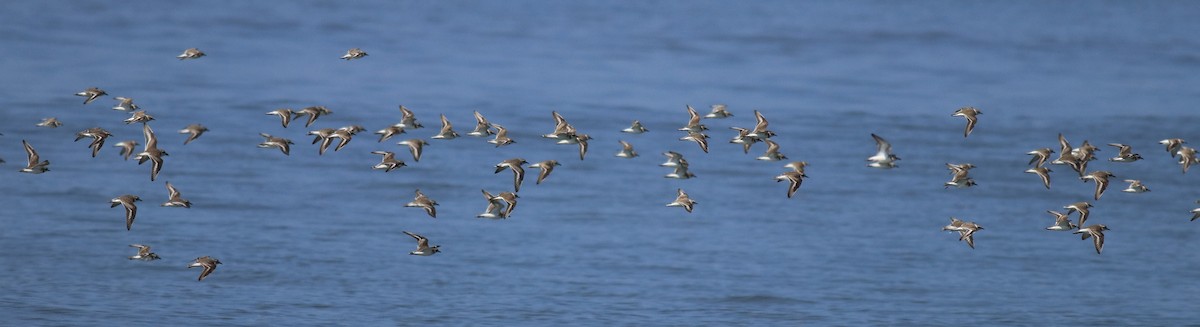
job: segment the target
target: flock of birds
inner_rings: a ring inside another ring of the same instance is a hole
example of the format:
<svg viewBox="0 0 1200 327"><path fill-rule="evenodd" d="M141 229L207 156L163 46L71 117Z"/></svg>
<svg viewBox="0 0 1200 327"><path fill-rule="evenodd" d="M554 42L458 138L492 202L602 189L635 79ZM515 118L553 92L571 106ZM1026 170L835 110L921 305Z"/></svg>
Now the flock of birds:
<svg viewBox="0 0 1200 327"><path fill-rule="evenodd" d="M1088 171L1087 166L1099 149L1086 141L1074 148L1060 133L1058 157L1052 160L1054 149L1043 148L1027 152L1032 156L1027 173L1036 174L1047 189L1051 186L1050 170L1045 164L1070 166L1081 180L1095 182L1094 200L1099 200L1115 175L1109 171ZM130 97L114 97L118 102L112 109L131 113L125 124L142 123L143 141L125 140L115 144L126 161L133 155L139 165L150 161L149 179L153 182L163 168L164 158L168 153L159 147L156 135L149 123L155 118L139 108ZM496 193L480 190L487 205L478 218L505 219L512 215L517 203L526 168L539 169L536 184L542 184L560 163L553 159L530 164L523 158L511 158L495 164L495 174L508 170L513 173L513 190ZM1069 231L1094 240L1095 252L1101 253L1104 243L1104 231L1110 230L1103 224L1085 225L1092 204L1082 201L1064 206L1066 213L1048 210L1056 222L1045 230ZM768 129L769 123L762 113L754 110L756 122L752 128L730 127L737 133L728 143L740 144L746 154L755 143L764 143L767 150L756 160L779 161L787 159L776 142L770 139L777 134ZM696 143L703 152L708 153L708 128L702 120L733 117L725 105L711 106L711 112L703 116L689 105L687 123L677 130L684 134L678 140ZM367 130L361 126L353 125L339 128L323 128L307 132L321 156L332 146L335 152L344 148L356 134ZM579 160L584 160L591 137L579 131L557 112L553 110L554 130L541 136L558 144L578 146ZM487 142L499 147L515 143L504 126L490 122L476 110L474 128L465 135L476 137L492 137ZM277 116L285 129L296 119L306 118L304 126L309 127L323 115L333 112L324 106L313 106L297 110L277 109L265 114ZM866 159L868 167L883 169L896 168L900 157L893 153L891 144L879 135L871 134L878 151ZM411 129L423 128L413 111L400 105L401 121L374 132L382 143ZM798 191L805 178L806 161L791 161L784 166L787 170L774 177L777 182L789 182L786 195L789 199ZM1160 140L1172 157L1177 157L1184 173L1198 161L1196 149L1187 146L1183 139ZM668 159L660 165L671 169L665 178L686 179L696 177L689 170L689 162L680 153L669 151L662 153ZM944 187L965 188L977 185L968 173L976 165L946 163L952 177ZM957 232L961 240L974 249L974 235L984 227L951 216L951 222L942 230ZM137 202L143 201L138 195L124 194L110 200L112 207L123 206L127 230L131 230L138 211ZM19 172L37 174L50 171L50 160L42 160L33 145L22 139L28 162ZM91 154L94 158L112 134L103 128L94 127L77 132L75 142L89 137ZM283 155L290 155L293 140L260 132L264 140L258 147L278 149ZM404 206L421 208L431 217L436 218L438 202L416 189L413 200ZM382 160L372 168L389 172L407 165L391 151L374 151ZM974 107L964 107L955 111L952 116L966 118L963 138L971 134L982 112ZM429 256L440 252L440 245L430 245L429 239L417 233L402 231L417 241L417 247L410 255ZM221 262L209 256L201 256L189 263L188 268L201 267L200 282L210 275ZM190 208L192 204L171 183L165 182L169 198L160 206ZM1142 159L1128 144L1110 143L1119 153L1110 162L1131 163ZM680 187L667 207L681 207L691 214L697 203ZM398 142L407 147L414 162L419 162L426 142L418 137ZM440 116L442 128L430 139L449 140L460 137L444 114ZM128 259L149 261L161 258L148 245L132 244L139 251ZM196 140L209 130L202 125L192 124L178 131L188 135L184 145ZM85 98L86 105L109 93L93 86L76 94ZM632 158L639 156L631 143L621 140L621 149L615 157ZM1151 191L1139 181L1130 179L1124 192L1138 193ZM181 60L202 58L206 53L191 47L176 57ZM351 60L365 58L368 54L359 48L349 49L340 59ZM647 128L637 120L620 132L636 134L648 132ZM63 125L57 118L46 118L36 126L54 128ZM1192 210L1192 220L1200 219L1200 208ZM1078 225L1069 220L1073 212L1078 212ZM142 150L135 153L138 144Z"/></svg>

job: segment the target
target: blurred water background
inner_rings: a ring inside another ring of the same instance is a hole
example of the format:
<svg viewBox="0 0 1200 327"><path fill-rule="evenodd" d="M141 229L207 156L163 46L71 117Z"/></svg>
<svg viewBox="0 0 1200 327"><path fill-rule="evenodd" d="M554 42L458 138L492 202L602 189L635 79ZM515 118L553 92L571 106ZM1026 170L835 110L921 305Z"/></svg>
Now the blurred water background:
<svg viewBox="0 0 1200 327"><path fill-rule="evenodd" d="M1197 322L1198 226L1188 220L1199 194L1196 172L1185 175L1156 141L1173 137L1196 139L1200 52L1197 2L1022 1L1018 2L429 1L169 2L147 1L13 1L0 4L0 158L7 160L0 178L0 316L17 325L411 325L1183 325ZM1073 234L1041 230L1054 221L1045 211L1092 198L1093 184L1080 183L1066 166L1052 166L1054 186L1048 191L1026 170L1027 150L1056 146L1059 132L1074 143L1129 143L1147 159L1131 164L1108 163L1116 148L1103 146L1093 169L1112 170L1118 176L1087 221L1110 226L1103 256ZM753 109L767 116L787 157L809 162L808 178L794 199L785 198L786 185L772 180L785 163L756 161L761 145L742 155L729 126L753 127ZM140 126L123 124L111 96L128 96L158 119L151 122L169 155L158 182L148 181L148 166L121 160L111 143L141 138ZM497 192L512 187L510 173L492 174L493 164L512 157L563 162L542 185L527 177L514 217L499 222L474 218L486 205L478 190ZM509 129L517 144L497 149L476 137L431 141L421 162L414 162L396 140L433 136L443 113L465 134L476 110ZM688 103L702 111L717 103L727 104L735 117L710 121L711 154L678 139ZM578 160L575 148L537 137L553 130L552 110L595 138L585 161ZM319 156L306 131L355 124L369 128L343 150ZM323 105L334 111L307 129L296 123L285 130L266 110ZM399 104L413 109L425 127L380 144L370 132L399 121ZM893 142L901 167L886 171L867 168L863 159L874 153L873 132ZM974 162L975 189L945 190L946 162ZM661 151L683 152L698 179L664 179ZM942 228L952 215L981 224L974 251ZM133 231L123 231L123 213L107 201L127 192L144 198ZM42 176L15 173L24 163L21 139L33 144L53 169ZM114 133L96 159L73 134L97 125ZM404 206L418 187L441 204L437 220ZM975 133L964 140L954 108L971 105L984 110ZM204 254L225 262L203 283L184 265ZM372 170L378 150L396 151L410 166L388 173ZM294 139L291 156L256 147L262 132ZM433 257L409 256L416 244L403 230L427 236L444 251ZM693 214L664 206L681 187L699 202ZM168 180L195 204L191 209L164 208ZM128 261L131 243L151 244L163 261ZM185 147L177 130L195 122L212 130ZM110 95L83 107L73 94L94 85ZM642 157L628 160L613 157L620 139L632 142ZM1141 179L1154 191L1142 194L1120 193L1125 178ZM352 46L367 50L369 57L349 62L336 59ZM652 131L638 136L618 133L636 118ZM209 56L181 63L173 57L192 46ZM33 127L43 117L57 117L66 124L56 130Z"/></svg>

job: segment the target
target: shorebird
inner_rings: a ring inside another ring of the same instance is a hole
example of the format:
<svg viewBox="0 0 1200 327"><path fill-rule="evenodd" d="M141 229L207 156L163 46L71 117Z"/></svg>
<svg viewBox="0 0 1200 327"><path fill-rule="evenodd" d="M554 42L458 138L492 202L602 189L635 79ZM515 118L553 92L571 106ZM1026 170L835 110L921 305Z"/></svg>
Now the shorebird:
<svg viewBox="0 0 1200 327"><path fill-rule="evenodd" d="M265 138L264 142L258 145L259 148L269 148L274 147L279 148L282 153L286 155L290 155L290 145L295 144L289 139L279 137L275 137L265 133L260 133L260 137L261 136Z"/></svg>
<svg viewBox="0 0 1200 327"><path fill-rule="evenodd" d="M561 166L556 160L547 160L540 162L536 163L529 166L529 168L536 168L541 169L535 184L540 184L553 170L555 166Z"/></svg>
<svg viewBox="0 0 1200 327"><path fill-rule="evenodd" d="M786 181L785 180L790 182L789 188L787 192L787 197L791 198L798 189L802 183L805 175L801 172L797 171L787 171L775 177L776 182Z"/></svg>
<svg viewBox="0 0 1200 327"><path fill-rule="evenodd" d="M107 138L113 134L99 127L94 127L78 132L76 135L75 142L85 137L90 137L93 139L89 146L92 150L92 157L95 157L104 144Z"/></svg>
<svg viewBox="0 0 1200 327"><path fill-rule="evenodd" d="M965 188L977 185L973 178L969 177L969 169L960 169L955 171L954 169L952 177L950 181L944 183L944 187L948 189L948 188L952 187L961 188Z"/></svg>
<svg viewBox="0 0 1200 327"><path fill-rule="evenodd" d="M1140 193L1152 191L1149 188L1142 184L1143 183L1139 180L1128 179L1123 181L1131 184L1125 189L1121 192L1136 193Z"/></svg>
<svg viewBox="0 0 1200 327"><path fill-rule="evenodd" d="M1182 167L1182 172L1186 173L1192 164L1200 163L1200 159L1197 158L1197 150L1191 147L1185 146L1181 146L1178 152L1180 159L1180 163Z"/></svg>
<svg viewBox="0 0 1200 327"><path fill-rule="evenodd" d="M440 252L440 245L434 246L429 246L429 241L426 237L407 231L402 232L417 240L418 246L416 250L409 253L411 255L429 256L434 254Z"/></svg>
<svg viewBox="0 0 1200 327"><path fill-rule="evenodd" d="M186 145L200 136L205 132L209 131L208 127L198 124L192 124L187 126L183 129L178 131L181 134L189 134L188 138L185 140L184 144Z"/></svg>
<svg viewBox="0 0 1200 327"><path fill-rule="evenodd" d="M578 145L578 151L580 160L584 160L584 158L588 149L588 145L587 141L593 138L586 134L574 134L574 143Z"/></svg>
<svg viewBox="0 0 1200 327"><path fill-rule="evenodd" d="M615 154L616 157L629 158L633 158L638 156L637 152L633 149L633 145L623 140L619 140L619 142L622 146L622 150Z"/></svg>
<svg viewBox="0 0 1200 327"><path fill-rule="evenodd" d="M1060 157L1060 159L1055 161L1059 164L1063 164L1067 165L1078 174L1079 177L1083 177L1086 173L1088 164L1089 161L1078 158L1073 155L1067 155L1069 156Z"/></svg>
<svg viewBox="0 0 1200 327"><path fill-rule="evenodd" d="M496 148L514 143L516 142L510 137L509 138L507 129L502 126L498 124L490 124L496 128L495 137L491 140L486 141L492 144L494 144Z"/></svg>
<svg viewBox="0 0 1200 327"><path fill-rule="evenodd" d="M189 200L182 198L181 194L169 181L165 183L169 194L169 199L160 206L167 207L177 207L190 208L192 203Z"/></svg>
<svg viewBox="0 0 1200 327"><path fill-rule="evenodd" d="M339 58L341 59L348 60L359 59L369 55L366 52L359 48L352 48L347 51L344 55Z"/></svg>
<svg viewBox="0 0 1200 327"><path fill-rule="evenodd" d="M1084 225L1084 224L1089 216L1090 208L1094 206L1089 203L1080 201L1063 207L1063 208L1068 210L1068 215L1076 211L1080 212L1078 220L1080 226Z"/></svg>
<svg viewBox="0 0 1200 327"><path fill-rule="evenodd" d="M723 118L732 117L733 115L727 111L726 105L722 104L715 104L710 107L711 109L710 113L705 115L704 118L715 119Z"/></svg>
<svg viewBox="0 0 1200 327"><path fill-rule="evenodd" d="M977 115L982 114L982 113L979 109L972 107L964 107L956 110L952 115L952 117L963 117L967 120L967 124L964 130L963 134L965 138L972 132L977 122Z"/></svg>
<svg viewBox="0 0 1200 327"><path fill-rule="evenodd" d="M414 161L420 162L419 161L423 152L423 146L430 144L421 139L416 139L414 138L398 142L399 145L404 145L408 147L412 156L413 156Z"/></svg>
<svg viewBox="0 0 1200 327"><path fill-rule="evenodd" d="M1091 180L1095 181L1096 185L1094 199L1097 200L1101 197L1108 185L1110 177L1117 177L1110 172L1106 171L1094 171L1080 178L1085 181Z"/></svg>
<svg viewBox="0 0 1200 327"><path fill-rule="evenodd" d="M496 196L485 190L480 189L483 195L488 204L484 212L476 216L478 218L487 218L491 219L502 218L500 219L506 218L503 208L507 205L503 200L499 200Z"/></svg>
<svg viewBox="0 0 1200 327"><path fill-rule="evenodd" d="M318 119L322 115L331 115L333 111L323 106L310 106L293 112L293 117L298 118L302 116L308 116L305 126L307 128Z"/></svg>
<svg viewBox="0 0 1200 327"><path fill-rule="evenodd" d="M525 172L523 166L523 165L528 163L524 158L511 158L503 161L495 165L495 173L499 173L507 168L514 173L513 186L514 184L514 191L518 191L523 180Z"/></svg>
<svg viewBox="0 0 1200 327"><path fill-rule="evenodd" d="M128 257L128 259L133 260L151 261L161 259L157 254L150 251L151 247L147 245L137 244L132 244L128 246L138 248L138 251L136 255Z"/></svg>
<svg viewBox="0 0 1200 327"><path fill-rule="evenodd" d="M1072 150L1075 157L1081 160L1085 161L1089 161L1096 160L1094 153L1099 152L1098 148L1091 144L1090 144L1088 140L1084 140L1081 146Z"/></svg>
<svg viewBox="0 0 1200 327"><path fill-rule="evenodd" d="M167 152L157 147L157 138L153 131L148 124L143 124L143 132L145 139L144 147L142 152L136 154L135 159L137 159L139 166L148 160L152 162L150 179L154 181L157 175L161 170L163 166L163 157L169 155Z"/></svg>
<svg viewBox="0 0 1200 327"><path fill-rule="evenodd" d="M318 130L310 131L306 135L315 135L312 144L320 142L319 149L319 155L323 155L323 154L332 143L332 135L337 130L330 128L323 128Z"/></svg>
<svg viewBox="0 0 1200 327"><path fill-rule="evenodd" d="M1174 158L1177 154L1181 146L1187 142L1180 138L1170 138L1168 139L1164 139L1159 141L1159 143L1165 145L1166 151Z"/></svg>
<svg viewBox="0 0 1200 327"><path fill-rule="evenodd" d="M198 278L198 281L202 281L216 269L217 265L223 264L218 260L209 256L205 256L194 259L193 263L190 263L187 268L202 267L202 271Z"/></svg>
<svg viewBox="0 0 1200 327"><path fill-rule="evenodd" d="M697 143L704 153L708 153L708 144L707 142L708 136L702 133L696 132L688 132L690 133L686 136L678 139L684 141L692 141Z"/></svg>
<svg viewBox="0 0 1200 327"><path fill-rule="evenodd" d="M442 127L438 133L431 138L436 139L445 139L447 140L456 138L460 135L452 129L452 125L443 113L441 116Z"/></svg>
<svg viewBox="0 0 1200 327"><path fill-rule="evenodd" d="M113 107L112 110L127 111L136 111L140 108L134 103L132 98L124 97L114 97L114 99L118 101L118 104Z"/></svg>
<svg viewBox="0 0 1200 327"><path fill-rule="evenodd" d="M137 145L139 145L138 141L134 140L127 140L116 143L112 146L120 148L119 155L123 156L126 162L132 154Z"/></svg>
<svg viewBox="0 0 1200 327"><path fill-rule="evenodd" d="M49 161L47 160L41 160L35 149L26 141L22 140L23 145L27 155L27 166L19 171L21 172L35 174L40 174L50 170L48 169Z"/></svg>
<svg viewBox="0 0 1200 327"><path fill-rule="evenodd" d="M395 159L395 153L388 151L373 151L370 153L374 154L383 155L380 163L373 166L373 169L384 169L385 173L400 167L405 167L406 165L403 161Z"/></svg>
<svg viewBox="0 0 1200 327"><path fill-rule="evenodd" d="M130 117L124 120L125 124L138 123L146 123L155 119L154 117L148 114L143 110L139 110L131 113Z"/></svg>
<svg viewBox="0 0 1200 327"><path fill-rule="evenodd" d="M93 101L101 96L108 95L105 91L95 87L91 87L74 95L81 96L86 98L83 103L85 105Z"/></svg>
<svg viewBox="0 0 1200 327"><path fill-rule="evenodd" d="M891 144L881 137L875 134L871 134L877 145L878 150L876 154L866 159L871 162L868 167L887 169L896 167L896 161L900 160L900 158L892 153L892 148Z"/></svg>
<svg viewBox="0 0 1200 327"><path fill-rule="evenodd" d="M131 230L131 226L137 214L137 206L134 202L141 201L140 197L133 195L126 194L117 197L110 200L110 208L120 205L124 206L127 230Z"/></svg>
<svg viewBox="0 0 1200 327"><path fill-rule="evenodd" d="M761 140L769 138L775 136L774 132L767 130L769 124L767 120L758 110L754 110L754 114L756 118L756 126L745 136L755 138Z"/></svg>
<svg viewBox="0 0 1200 327"><path fill-rule="evenodd" d="M499 201L505 204L505 208L502 214L502 217L505 218L511 217L511 214L517 204L517 199L520 196L515 193L511 192L501 192L495 196L493 200Z"/></svg>
<svg viewBox="0 0 1200 327"><path fill-rule="evenodd" d="M1200 208L1194 208L1196 209L1192 209L1191 212L1193 215L1190 221L1194 221L1199 218L1200 218ZM1200 201L1197 201L1197 203L1200 203Z"/></svg>
<svg viewBox="0 0 1200 327"><path fill-rule="evenodd" d="M414 112L402 105L398 105L402 115L401 122L394 126L410 129L418 129L424 127L417 122Z"/></svg>
<svg viewBox="0 0 1200 327"><path fill-rule="evenodd" d="M491 131L492 125L491 123L487 121L485 117L477 111L473 112L477 122L477 123L473 131L466 134L470 136L480 137L484 137L495 134Z"/></svg>
<svg viewBox="0 0 1200 327"><path fill-rule="evenodd" d="M950 163L946 163L945 165L952 175L956 174L962 171L968 171L976 167L973 163L954 164Z"/></svg>
<svg viewBox="0 0 1200 327"><path fill-rule="evenodd" d="M57 118L53 117L43 118L43 120L35 125L39 127L56 128L61 126L62 124Z"/></svg>
<svg viewBox="0 0 1200 327"><path fill-rule="evenodd" d="M694 206L697 202L692 200L682 188L677 190L677 196L675 200L665 205L668 207L683 207L690 214L693 210Z"/></svg>
<svg viewBox="0 0 1200 327"><path fill-rule="evenodd" d="M700 133L705 130L707 130L706 126L700 123L701 117L696 110L689 105L686 105L686 108L689 114L689 118L688 123L684 126L678 129L680 131L684 131L690 133Z"/></svg>
<svg viewBox="0 0 1200 327"><path fill-rule="evenodd" d="M674 167L678 166L683 160L683 156L679 153L672 151L667 151L662 154L667 157L667 161L659 165L661 166L666 167Z"/></svg>
<svg viewBox="0 0 1200 327"><path fill-rule="evenodd" d="M337 147L335 147L334 151L338 151L345 146L351 141L353 136L360 132L366 130L362 126L354 125L349 126L345 126L333 131L329 136L330 141L335 138L339 139L339 143Z"/></svg>
<svg viewBox="0 0 1200 327"><path fill-rule="evenodd" d="M780 146L775 142L769 139L763 140L763 142L767 144L767 148L763 155L756 158L756 160L773 161L777 161L787 159L786 155L779 152Z"/></svg>
<svg viewBox="0 0 1200 327"><path fill-rule="evenodd" d="M1082 234L1081 240L1085 240L1092 236L1097 254L1100 254L1104 245L1104 235L1103 231L1109 230L1106 225L1100 224L1096 224L1081 228L1072 233L1074 234ZM1081 221L1080 225L1082 225Z"/></svg>
<svg viewBox="0 0 1200 327"><path fill-rule="evenodd" d="M183 51L181 54L176 57L180 60L193 59L197 59L206 55L206 54L196 48L190 48Z"/></svg>
<svg viewBox="0 0 1200 327"><path fill-rule="evenodd" d="M736 136L730 140L730 143L739 144L743 146L744 153L748 153L748 151L754 143L761 141L758 138L746 136L750 133L750 130L744 128L738 127L729 127L739 133Z"/></svg>
<svg viewBox="0 0 1200 327"><path fill-rule="evenodd" d="M974 249L974 242L973 235L976 231L984 229L982 226L980 226L973 222L966 222L951 216L951 223L948 225L943 227L943 231L954 231L960 233L960 242L965 240L970 248Z"/></svg>
<svg viewBox="0 0 1200 327"><path fill-rule="evenodd" d="M576 137L576 130L565 118L555 111L552 111L552 116L555 121L555 127L552 133L542 135L542 137L556 140L556 144L573 144L577 142Z"/></svg>
<svg viewBox="0 0 1200 327"><path fill-rule="evenodd" d="M381 136L378 142L382 142L388 140L394 136L406 133L403 127L392 125L380 130L373 133Z"/></svg>
<svg viewBox="0 0 1200 327"><path fill-rule="evenodd" d="M665 178L686 179L696 177L696 175L688 171L689 165L688 160L679 157L679 160L675 166L673 172L668 174L664 176Z"/></svg>
<svg viewBox="0 0 1200 327"><path fill-rule="evenodd" d="M1050 178L1049 173L1053 171L1043 166L1037 166L1037 167L1025 170L1024 173L1033 173L1037 175L1042 181L1042 182L1047 189L1050 189Z"/></svg>
<svg viewBox="0 0 1200 327"><path fill-rule="evenodd" d="M630 127L623 129L622 132L626 133L639 134L650 131L644 127L638 120L634 120Z"/></svg>
<svg viewBox="0 0 1200 327"><path fill-rule="evenodd" d="M791 162L783 166L786 168L790 168L797 172L801 174L802 177L808 177L805 174L805 167L807 166L807 162L803 161L794 161L796 162Z"/></svg>
<svg viewBox="0 0 1200 327"><path fill-rule="evenodd" d="M105 137L111 136L111 133L104 129L99 127L92 127L94 128L89 128L76 133L76 137L73 141L77 141L86 137L90 137L94 139L107 138Z"/></svg>
<svg viewBox="0 0 1200 327"><path fill-rule="evenodd" d="M1046 230L1057 231L1063 231L1072 230L1078 227L1070 221L1068 214L1064 214L1056 211L1050 210L1046 211L1054 216L1055 216L1055 224L1051 226L1045 228Z"/></svg>
<svg viewBox="0 0 1200 327"><path fill-rule="evenodd" d="M1065 164L1069 161L1073 161L1077 158L1074 154L1074 149L1066 139L1062 133L1058 133L1058 139L1060 146L1059 157L1051 162L1051 164L1058 164L1060 165Z"/></svg>
<svg viewBox="0 0 1200 327"><path fill-rule="evenodd" d="M436 208L434 207L438 205L437 202L429 198L425 195L417 188L415 191L415 196L414 200L406 204L405 203L405 207L419 207L424 209L431 218L436 218Z"/></svg>
<svg viewBox="0 0 1200 327"><path fill-rule="evenodd" d="M1117 156L1109 159L1109 161L1116 162L1132 162L1143 159L1140 154L1132 153L1131 146L1123 144L1117 143L1108 143L1109 146L1117 147L1119 152Z"/></svg>
<svg viewBox="0 0 1200 327"><path fill-rule="evenodd" d="M272 115L280 117L282 127L287 128L295 113L292 109L286 108L282 108L264 113L267 115Z"/></svg>
<svg viewBox="0 0 1200 327"><path fill-rule="evenodd" d="M1034 165L1035 167L1039 167L1043 166L1050 156L1054 151L1049 148L1043 148L1035 150L1026 153L1033 156L1029 162L1029 165Z"/></svg>

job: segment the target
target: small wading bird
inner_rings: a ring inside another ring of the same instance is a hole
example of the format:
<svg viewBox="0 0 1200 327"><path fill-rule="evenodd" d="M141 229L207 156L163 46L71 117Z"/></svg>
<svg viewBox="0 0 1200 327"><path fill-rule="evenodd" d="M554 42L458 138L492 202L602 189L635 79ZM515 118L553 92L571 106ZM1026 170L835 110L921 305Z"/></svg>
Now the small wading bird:
<svg viewBox="0 0 1200 327"><path fill-rule="evenodd" d="M206 55L205 53L201 51L196 48L190 48L185 50L179 55L176 57L180 60L197 59Z"/></svg>
<svg viewBox="0 0 1200 327"><path fill-rule="evenodd" d="M983 227L978 225L973 222L966 222L951 216L951 223L943 227L943 231L954 231L960 233L960 241L966 241L966 242L970 248L974 249L974 243L973 236L976 231L984 229Z"/></svg>
<svg viewBox="0 0 1200 327"><path fill-rule="evenodd" d="M349 50L344 55L339 58L341 59L348 60L359 59L369 55L366 52L359 48L353 48Z"/></svg>
<svg viewBox="0 0 1200 327"><path fill-rule="evenodd" d="M138 251L136 255L128 257L129 260L134 260L151 261L161 259L157 254L150 251L150 246L141 244L132 244L128 246L138 248Z"/></svg>
<svg viewBox="0 0 1200 327"><path fill-rule="evenodd" d="M415 196L414 200L406 204L405 203L405 207L416 207L423 208L426 212L431 218L436 218L436 206L439 204L425 195L418 189L415 192Z"/></svg>
<svg viewBox="0 0 1200 327"><path fill-rule="evenodd" d="M977 115L982 114L982 113L979 109L972 107L964 107L956 110L952 115L954 117L963 117L966 119L967 123L963 133L964 138L968 137L973 130L977 122Z"/></svg>
<svg viewBox="0 0 1200 327"><path fill-rule="evenodd" d="M198 278L198 281L202 281L216 269L217 265L222 264L219 260L208 256L196 258L192 263L188 265L188 268L202 267L202 271Z"/></svg>
<svg viewBox="0 0 1200 327"><path fill-rule="evenodd" d="M554 167L562 165L555 160L547 160L540 162L536 163L529 166L529 168L536 168L541 169L535 184L540 184L554 169Z"/></svg>
<svg viewBox="0 0 1200 327"><path fill-rule="evenodd" d="M432 246L432 248L429 244L429 240L425 237L421 235L406 231L402 232L406 234L413 238L417 241L417 249L409 253L410 255L429 256L440 252L440 245Z"/></svg>
<svg viewBox="0 0 1200 327"><path fill-rule="evenodd" d="M877 154L867 158L869 162L868 167L887 169L896 167L896 161L900 160L900 158L892 153L892 148L891 144L881 137L875 134L870 134L877 144Z"/></svg>
<svg viewBox="0 0 1200 327"><path fill-rule="evenodd" d="M1081 234L1081 240L1085 240L1092 236L1094 242L1094 246L1097 254L1100 254L1104 246L1104 231L1109 230L1108 226L1101 224L1097 224L1086 227L1082 227L1074 232L1072 234Z"/></svg>
<svg viewBox="0 0 1200 327"><path fill-rule="evenodd" d="M40 157L34 148L26 141L22 140L23 145L27 155L27 166L19 171L24 173L39 174L49 171L48 166L50 162L47 160L40 160Z"/></svg>
<svg viewBox="0 0 1200 327"><path fill-rule="evenodd" d="M697 202L691 199L684 190L678 188L677 192L677 196L675 200L665 205L668 207L683 207L690 214L693 210L694 206Z"/></svg>

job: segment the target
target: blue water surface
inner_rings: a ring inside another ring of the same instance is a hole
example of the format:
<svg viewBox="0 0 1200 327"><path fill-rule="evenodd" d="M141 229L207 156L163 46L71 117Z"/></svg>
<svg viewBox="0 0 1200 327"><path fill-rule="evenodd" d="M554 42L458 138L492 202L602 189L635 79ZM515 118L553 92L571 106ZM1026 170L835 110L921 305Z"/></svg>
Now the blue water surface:
<svg viewBox="0 0 1200 327"><path fill-rule="evenodd" d="M17 325L649 325L1182 325L1200 321L1200 254L1192 250L1200 231L1188 218L1200 191L1157 141L1175 137L1197 140L1200 4L1180 1L1132 2L1056 1L1001 2L585 1L196 1L11 1L0 4L0 146L0 281L0 316ZM1093 183L1082 183L1067 166L1053 166L1051 190L1026 170L1029 150L1056 145L1061 132L1076 146L1086 140L1102 149L1092 166L1118 175L1102 200L1092 200ZM788 158L809 162L808 178L792 200L774 179L785 163L753 160L765 147L743 154L728 126L753 127L753 110L763 112ZM157 182L149 181L149 167L122 160L111 143L142 138L141 126L124 124L111 96L129 96L157 119L150 123L169 155ZM512 188L510 172L493 173L494 164L513 157L564 164L539 186L531 169L512 219L498 221L473 218L486 206L479 189L497 192ZM1045 211L1086 199L1094 204L1089 221L1110 226L1102 256L1077 235L1042 230L1054 221ZM497 149L480 137L430 141L443 113L464 135L474 124L474 110L509 129L517 143ZM704 121L712 138L709 154L680 138L688 103L703 112L715 103L726 103L735 117ZM368 128L343 150L319 156L306 131L351 125ZM577 148L538 137L554 129L553 110L593 138L586 160L578 160ZM285 129L266 111L315 105L335 111L308 128L297 122ZM875 152L871 132L889 139L902 159L897 170L868 169L863 159ZM399 121L399 104L412 109L425 127L382 143L369 133ZM972 162L977 188L945 190L946 162ZM940 228L953 216L982 224L973 250ZM697 179L665 179L662 151L684 153ZM73 133L97 125L115 134L95 159ZM28 140L51 165L46 175L18 174L25 161L20 140ZM108 200L124 193L143 198L132 231ZM963 120L949 114L964 105L983 109L975 134L962 138ZM437 219L405 206L417 188L440 203ZM1107 162L1114 142L1130 144L1147 160L1129 164ZM263 132L296 140L290 156L256 146ZM427 235L443 252L431 257L409 256L416 244L402 230ZM370 169L379 159L375 150L395 151L409 166L389 173ZM224 264L201 283L187 263L206 254ZM192 209L164 208L168 180L195 204ZM419 163L394 142L417 137L431 142ZM162 261L128 261L132 243L151 244ZM698 202L694 213L665 206L681 187ZM186 146L177 130L197 122L212 130ZM86 106L73 93L95 85L110 94ZM1121 193L1126 178L1143 180L1153 192ZM633 143L641 157L616 159L620 139ZM652 131L637 136L618 132L636 118ZM193 46L209 56L182 62L173 57ZM355 46L371 55L349 62L337 58ZM33 126L47 116L66 123L56 130Z"/></svg>

